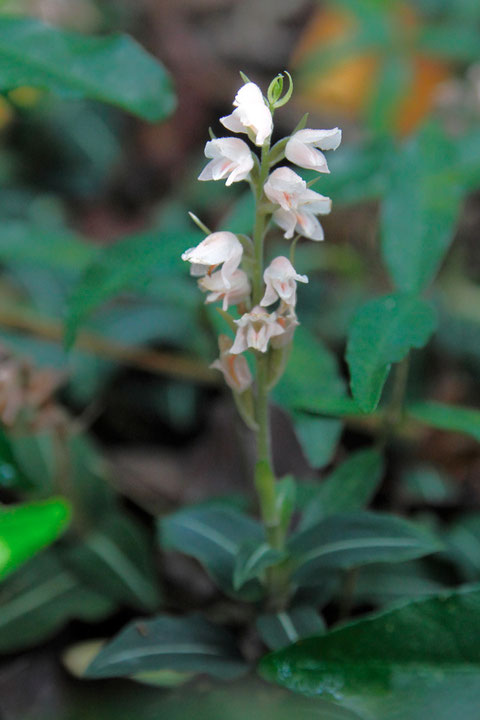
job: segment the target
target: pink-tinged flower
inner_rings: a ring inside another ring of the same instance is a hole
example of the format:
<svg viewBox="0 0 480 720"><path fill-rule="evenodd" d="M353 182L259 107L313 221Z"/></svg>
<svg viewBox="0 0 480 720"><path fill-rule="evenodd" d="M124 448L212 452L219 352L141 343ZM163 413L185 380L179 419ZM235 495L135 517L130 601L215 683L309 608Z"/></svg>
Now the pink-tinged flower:
<svg viewBox="0 0 480 720"><path fill-rule="evenodd" d="M275 257L266 269L263 276L264 281L266 285L266 290L263 298L260 303L263 306L268 306L280 299L288 306L294 307L296 303L296 286L297 282L308 283L308 279L306 275L297 274L294 268L288 259L283 256Z"/></svg>
<svg viewBox="0 0 480 720"><path fill-rule="evenodd" d="M230 277L230 286L226 288L221 272L216 272L210 275L206 275L198 280L198 284L201 290L208 292L205 302L210 303L223 299L222 307L225 312L230 305L236 305L247 300L250 296L251 288L248 277L244 271L237 269Z"/></svg>
<svg viewBox="0 0 480 720"><path fill-rule="evenodd" d="M256 84L249 82L240 88L236 95L233 105L237 108L230 115L220 118L220 121L225 127L233 132L246 133L252 133L254 137L254 141L257 146L262 146L266 140L271 135L273 128L273 122L271 113L264 100L261 90Z"/></svg>
<svg viewBox="0 0 480 720"><path fill-rule="evenodd" d="M238 327L234 343L230 350L231 354L239 354L250 348L256 349L261 352L266 352L269 340L274 337L283 333L285 329L277 322L276 313L269 314L263 307L255 306L251 312L243 315L240 319L235 321Z"/></svg>
<svg viewBox="0 0 480 720"><path fill-rule="evenodd" d="M330 173L325 156L320 150L335 150L340 144L342 137L342 131L338 128L327 130L304 129L297 132L291 137L287 143L285 150L285 156L291 162L303 168L315 170L322 173Z"/></svg>
<svg viewBox="0 0 480 720"><path fill-rule="evenodd" d="M276 321L282 328L282 333L272 338L271 344L274 349L278 349L284 347L292 342L294 333L296 328L299 324L297 317L293 309L287 306L281 309L286 311L284 312L276 312Z"/></svg>
<svg viewBox="0 0 480 720"><path fill-rule="evenodd" d="M233 182L238 182L246 179L254 165L254 161L249 147L245 142L237 138L219 138L207 142L204 151L206 158L212 158L198 177L199 181L220 180L227 178L226 182L226 186L230 186Z"/></svg>
<svg viewBox="0 0 480 720"><path fill-rule="evenodd" d="M253 380L246 358L244 356L236 354L231 354L232 340L225 335L220 335L218 340L220 352L220 357L210 365L210 367L221 371L227 384L236 392L241 393L248 389L251 385Z"/></svg>
<svg viewBox="0 0 480 720"><path fill-rule="evenodd" d="M277 204L281 207L273 213L273 220L285 231L284 237L288 239L293 237L294 231L313 240L324 240L324 234L323 229L316 217L317 214L328 214L331 209L331 199L307 188L306 182L294 171L286 167L280 167L273 171L264 186L265 193L270 201Z"/></svg>
<svg viewBox="0 0 480 720"><path fill-rule="evenodd" d="M197 247L186 250L182 255L182 260L192 263L191 271L191 275L196 276L210 275L219 265L223 264L220 273L224 285L228 290L231 286L231 278L233 274L237 269L242 259L243 249L242 245L235 234L227 231L220 231L208 235Z"/></svg>

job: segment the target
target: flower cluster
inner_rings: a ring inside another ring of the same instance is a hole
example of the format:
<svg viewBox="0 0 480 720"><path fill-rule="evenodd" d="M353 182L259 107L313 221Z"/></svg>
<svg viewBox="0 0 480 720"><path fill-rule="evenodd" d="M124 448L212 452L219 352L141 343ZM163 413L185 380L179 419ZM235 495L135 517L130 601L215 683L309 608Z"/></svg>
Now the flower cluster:
<svg viewBox="0 0 480 720"><path fill-rule="evenodd" d="M285 239L292 239L295 234L318 241L324 239L324 233L317 216L330 213L332 200L309 188L301 176L287 166L273 167L285 159L295 165L322 173L330 172L323 151L337 149L341 140L341 131L337 128L329 130L297 129L291 136L280 141L270 150L274 110L286 101L276 102L270 89L266 100L258 86L247 81L236 94L233 113L220 119L222 125L234 133L245 133L253 144L262 148L261 162L244 140L232 137L215 138L206 143L205 154L210 161L199 175L199 181L225 180L227 185L248 180L254 193L257 205L256 214L262 214L263 229L270 219L283 230ZM222 372L226 381L236 394L242 394L252 386L253 378L244 353L251 350L264 354L289 348L298 322L295 310L297 282L308 283L308 277L297 273L290 260L283 256L275 257L262 273L263 268L251 268L259 261L257 252L242 268L242 262L249 251L250 241L227 231L211 233L198 245L185 251L181 258L191 263L191 274L199 278L198 286L207 293L205 303L221 302L224 313L234 305L241 316L229 322L237 330L233 340L224 335L219 338L220 357L211 365ZM263 230L261 236L253 239L252 247L260 242L263 249ZM259 280L263 276L263 287L257 287L254 273Z"/></svg>

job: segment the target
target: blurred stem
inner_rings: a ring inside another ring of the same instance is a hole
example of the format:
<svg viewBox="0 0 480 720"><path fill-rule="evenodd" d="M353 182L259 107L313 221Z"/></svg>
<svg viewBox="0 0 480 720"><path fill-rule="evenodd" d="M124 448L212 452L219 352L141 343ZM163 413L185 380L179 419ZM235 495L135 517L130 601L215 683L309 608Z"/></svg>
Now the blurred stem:
<svg viewBox="0 0 480 720"><path fill-rule="evenodd" d="M405 397L407 388L410 359L408 353L405 358L396 366L391 396L384 417L384 421L379 440L379 444L382 449L387 445L396 433L397 429L404 419L404 413Z"/></svg>

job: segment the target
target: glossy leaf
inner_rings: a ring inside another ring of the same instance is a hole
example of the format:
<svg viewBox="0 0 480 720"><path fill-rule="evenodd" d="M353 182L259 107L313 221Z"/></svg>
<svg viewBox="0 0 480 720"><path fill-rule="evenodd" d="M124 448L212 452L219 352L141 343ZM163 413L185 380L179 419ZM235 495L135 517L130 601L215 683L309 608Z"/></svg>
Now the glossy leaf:
<svg viewBox="0 0 480 720"><path fill-rule="evenodd" d="M392 515L368 512L353 512L330 516L316 524L294 534L288 544L296 569L293 576L295 581L304 586L313 586L319 583L319 573L339 569L349 569L377 562L400 562L420 557L438 551L441 547L440 543L422 528Z"/></svg>
<svg viewBox="0 0 480 720"><path fill-rule="evenodd" d="M70 506L66 500L58 498L46 501L12 506L4 506L0 508L0 579L4 577L31 558L35 554L56 540L66 527L70 519Z"/></svg>
<svg viewBox="0 0 480 720"><path fill-rule="evenodd" d="M238 554L242 545L248 541L256 540L260 544L264 539L264 534L260 524L248 516L229 508L220 506L193 507L185 509L160 519L160 541L162 548L177 550L198 559L222 589L231 594L235 594L233 583L234 570ZM242 592L257 598L262 590L257 583L250 583L243 588Z"/></svg>
<svg viewBox="0 0 480 720"><path fill-rule="evenodd" d="M397 363L405 357L411 348L421 348L427 343L436 326L436 316L432 305L422 298L412 295L394 294L370 301L361 308L354 319L349 335L346 356L351 376L351 387L354 398L364 412L372 412L380 400L381 393L392 363Z"/></svg>
<svg viewBox="0 0 480 720"><path fill-rule="evenodd" d="M119 603L123 603L139 608L150 610L155 609L159 603L159 593L156 581L156 572L153 560L151 542L143 527L132 519L120 514L116 514L107 517L96 527L83 537L82 542L66 550L64 557L67 565L80 579L101 594Z"/></svg>
<svg viewBox="0 0 480 720"><path fill-rule="evenodd" d="M122 35L107 37L91 37L58 29L34 19L15 17L0 17L0 86L4 91L26 85L48 90L75 98L86 97L115 105L150 121L158 121L169 115L174 110L175 100L169 77L161 64L129 37Z"/></svg>
<svg viewBox="0 0 480 720"><path fill-rule="evenodd" d="M411 405L406 409L409 415L424 424L443 430L462 433L470 435L480 442L480 411L475 409L457 406L452 406L434 402L424 402Z"/></svg>
<svg viewBox="0 0 480 720"><path fill-rule="evenodd" d="M269 648L273 650L280 649L292 644L305 637L308 637L314 634L319 635L325 631L325 624L322 617L318 613L315 608L307 606L297 606L279 613L259 615L256 623L257 628L262 639Z"/></svg>
<svg viewBox="0 0 480 720"><path fill-rule="evenodd" d="M92 622L106 617L114 608L114 603L86 586L71 572L62 565L53 552L47 550L18 570L0 586L0 652L11 652L31 646L53 635L70 619L79 619Z"/></svg>
<svg viewBox="0 0 480 720"><path fill-rule="evenodd" d="M314 525L327 516L338 513L359 510L367 505L375 493L383 473L383 459L381 453L374 449L355 452L341 464L324 480L311 500L305 507L300 526L302 530Z"/></svg>
<svg viewBox="0 0 480 720"><path fill-rule="evenodd" d="M478 700L480 689L480 652L478 641L480 630L480 589L476 586L444 593L436 597L412 602L401 607L362 619L318 637L303 640L295 645L267 656L260 664L261 675L294 691L335 700L371 720L392 720L399 718L422 720L428 715L438 720L451 720L459 711L463 720L475 720L478 716Z"/></svg>
<svg viewBox="0 0 480 720"><path fill-rule="evenodd" d="M184 672L204 673L224 679L232 679L244 673L248 668L238 652L232 638L227 631L206 621L199 615L181 618L159 617L149 620L138 620L131 623L103 648L86 670L85 677L95 678L116 677L126 677L159 670L174 670Z"/></svg>
<svg viewBox="0 0 480 720"><path fill-rule="evenodd" d="M384 260L397 289L404 292L418 292L433 279L453 238L454 229L459 213L462 193L460 185L453 182L448 175L456 159L454 146L437 126L429 126L400 149L391 159L391 173L386 185L388 189L382 204L381 214L382 250Z"/></svg>
<svg viewBox="0 0 480 720"><path fill-rule="evenodd" d="M266 569L275 565L285 559L286 553L274 549L266 542L262 542L250 541L241 546L235 561L233 583L235 590L239 590L247 581L257 578L261 579Z"/></svg>

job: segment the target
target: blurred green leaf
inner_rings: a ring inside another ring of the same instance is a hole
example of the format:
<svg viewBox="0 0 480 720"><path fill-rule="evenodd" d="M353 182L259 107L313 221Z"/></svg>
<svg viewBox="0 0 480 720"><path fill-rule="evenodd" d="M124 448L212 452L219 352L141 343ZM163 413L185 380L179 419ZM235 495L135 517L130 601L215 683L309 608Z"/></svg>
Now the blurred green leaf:
<svg viewBox="0 0 480 720"><path fill-rule="evenodd" d="M256 622L257 628L262 639L269 648L273 650L277 650L292 644L305 637L322 634L325 630L325 623L315 608L307 606L299 606L274 614L264 614L259 616Z"/></svg>
<svg viewBox="0 0 480 720"><path fill-rule="evenodd" d="M288 556L287 553L274 549L266 542L258 542L254 540L244 543L240 548L235 563L233 579L234 590L238 590L250 580L257 578L261 580L264 571L268 568L278 564Z"/></svg>
<svg viewBox="0 0 480 720"><path fill-rule="evenodd" d="M407 406L407 412L410 416L424 424L443 430L462 433L470 435L480 442L480 410L457 406L451 406L434 402L420 402Z"/></svg>
<svg viewBox="0 0 480 720"><path fill-rule="evenodd" d="M50 637L70 619L80 619L91 622L102 619L112 612L114 605L111 601L81 583L78 578L64 567L53 552L48 551L43 553L18 570L0 586L0 652L8 653L32 646Z"/></svg>
<svg viewBox="0 0 480 720"><path fill-rule="evenodd" d="M288 547L296 567L293 577L296 582L306 587L319 584L319 574L323 571L352 568L377 562L402 562L438 551L441 547L440 543L431 535L422 528L395 516L369 512L349 512L330 516L316 524L294 534L288 543Z"/></svg>
<svg viewBox="0 0 480 720"><path fill-rule="evenodd" d="M475 720L478 716L478 699L480 691L480 658L478 644L480 629L480 590L476 586L442 594L437 597L412 602L395 609L362 619L318 637L313 637L265 657L259 667L263 676L296 692L330 698L358 712L369 720L392 720L399 718L422 720L428 715L438 720L448 720L460 716L465 720Z"/></svg>
<svg viewBox="0 0 480 720"><path fill-rule="evenodd" d="M379 72L376 78L372 95L369 99L367 107L367 124L375 134L380 135L390 130L395 124L399 103L407 96L411 85L413 72L412 61L403 53L398 53L391 50L383 58Z"/></svg>
<svg viewBox="0 0 480 720"><path fill-rule="evenodd" d="M373 448L352 453L350 457L338 466L322 483L309 503L305 506L302 516L300 527L303 530L314 525L326 517L333 514L363 509L370 501L377 489L383 473L383 459L381 453Z"/></svg>
<svg viewBox="0 0 480 720"><path fill-rule="evenodd" d="M471 23L461 23L452 20L436 25L424 25L419 32L418 43L420 48L429 55L437 55L443 58L469 63L478 61L480 54L480 38L478 25Z"/></svg>
<svg viewBox="0 0 480 720"><path fill-rule="evenodd" d="M480 577L480 513L472 513L465 515L455 522L448 529L446 537L447 551L448 557L452 560L459 571L463 579L467 581L477 581Z"/></svg>
<svg viewBox="0 0 480 720"><path fill-rule="evenodd" d="M0 20L0 87L5 91L25 85L38 87L72 97L86 97L115 105L152 122L162 120L172 112L176 104L170 79L162 65L129 37L120 35L109 37L90 37L58 29L34 19L2 16Z"/></svg>
<svg viewBox="0 0 480 720"><path fill-rule="evenodd" d="M0 488L11 488L27 490L32 488L32 483L25 476L21 470L15 458L9 438L7 434L1 426L0 428Z"/></svg>
<svg viewBox="0 0 480 720"><path fill-rule="evenodd" d="M334 455L343 429L341 421L334 419L318 417L310 414L295 412L292 416L295 432L300 442L303 451L309 463L316 468L321 468L328 464L332 459Z"/></svg>
<svg viewBox="0 0 480 720"><path fill-rule="evenodd" d="M161 518L159 522L160 541L162 548L177 550L196 558L206 569L215 581L223 590L232 595L236 595L233 580L236 560L241 547L245 542L254 540L260 543L264 540L264 533L260 524L245 514L228 507L203 505L196 507L185 508L171 515ZM253 582L245 585L240 594L247 599L258 598L262 593L259 583Z"/></svg>
<svg viewBox="0 0 480 720"><path fill-rule="evenodd" d="M454 480L433 466L423 464L408 469L401 476L402 495L404 494L408 501L428 503L430 504L443 503L455 500L458 494L458 489Z"/></svg>
<svg viewBox="0 0 480 720"><path fill-rule="evenodd" d="M431 304L418 296L394 294L370 301L363 306L354 318L348 340L346 356L350 371L352 393L356 401L364 412L370 412L375 409L380 399L381 393L392 363L401 361L412 347L421 348L427 343L436 326L436 315Z"/></svg>
<svg viewBox="0 0 480 720"><path fill-rule="evenodd" d="M151 611L158 606L160 599L156 578L156 573L150 538L142 526L131 518L118 514L108 516L96 527L89 532L76 544L65 550L63 557L68 567L84 582L101 594L116 602Z"/></svg>
<svg viewBox="0 0 480 720"><path fill-rule="evenodd" d="M91 678L110 677L126 677L142 673L161 670L173 670L208 674L224 679L234 679L247 671L248 667L240 656L232 638L227 631L206 621L199 615L181 618L157 617L151 620L138 620L131 623L103 648L86 670L85 677Z"/></svg>
<svg viewBox="0 0 480 720"><path fill-rule="evenodd" d="M0 507L0 580L21 565L42 549L56 540L65 529L70 519L70 506L65 499L54 498L47 501L20 505Z"/></svg>
<svg viewBox="0 0 480 720"><path fill-rule="evenodd" d="M462 192L460 184L449 177L448 172L455 164L456 156L454 144L436 125L429 125L392 155L386 193L381 208L382 254L389 272L398 290L405 292L417 292L426 286L434 277L451 243L461 204Z"/></svg>
<svg viewBox="0 0 480 720"><path fill-rule="evenodd" d="M448 585L448 577L443 577L439 571L429 563L428 558L401 563L397 563L393 566L389 563L381 563L369 565L359 569L356 575L355 584L355 597L357 603L368 603L378 606L411 599L435 595L447 589Z"/></svg>

